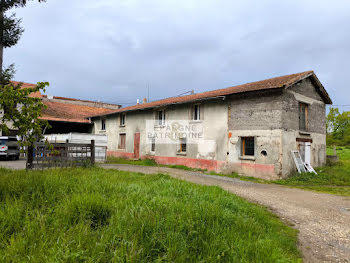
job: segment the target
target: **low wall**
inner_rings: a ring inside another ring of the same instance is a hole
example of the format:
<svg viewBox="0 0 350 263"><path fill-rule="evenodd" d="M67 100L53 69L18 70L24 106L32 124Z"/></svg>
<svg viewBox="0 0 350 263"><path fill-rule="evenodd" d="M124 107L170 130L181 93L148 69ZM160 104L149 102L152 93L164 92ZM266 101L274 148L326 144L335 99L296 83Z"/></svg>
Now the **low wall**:
<svg viewBox="0 0 350 263"><path fill-rule="evenodd" d="M141 156L141 159L151 159L155 160L158 164L167 165L179 165L188 166L186 167L201 169L211 171L221 171L224 166L225 166L225 162L223 161L210 160L204 159L200 159L181 157L173 157L159 156L149 155L148 155ZM135 157L134 153L126 152L112 151L108 151L106 156L110 156L119 158L134 159Z"/></svg>

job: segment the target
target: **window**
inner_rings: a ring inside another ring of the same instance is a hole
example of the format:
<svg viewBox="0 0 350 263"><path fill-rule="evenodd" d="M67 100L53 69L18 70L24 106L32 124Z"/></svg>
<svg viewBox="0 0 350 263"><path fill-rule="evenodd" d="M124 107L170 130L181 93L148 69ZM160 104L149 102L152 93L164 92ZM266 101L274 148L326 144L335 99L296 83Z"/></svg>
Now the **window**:
<svg viewBox="0 0 350 263"><path fill-rule="evenodd" d="M254 156L255 154L255 141L254 137L242 137L241 140L241 147L242 147L241 151L241 155L244 156Z"/></svg>
<svg viewBox="0 0 350 263"><path fill-rule="evenodd" d="M307 131L308 127L308 105L304 103L300 103L299 106L299 129L303 131Z"/></svg>
<svg viewBox="0 0 350 263"><path fill-rule="evenodd" d="M106 130L106 121L107 120L103 119L101 121L101 130Z"/></svg>
<svg viewBox="0 0 350 263"><path fill-rule="evenodd" d="M154 137L152 138L151 139L151 152L155 152L155 137Z"/></svg>
<svg viewBox="0 0 350 263"><path fill-rule="evenodd" d="M187 149L187 139L185 138L180 138L179 151L181 153L186 153Z"/></svg>
<svg viewBox="0 0 350 263"><path fill-rule="evenodd" d="M120 134L119 137L119 142L118 149L126 149L126 134L124 133L122 134Z"/></svg>
<svg viewBox="0 0 350 263"><path fill-rule="evenodd" d="M120 115L120 126L125 126L126 115L123 113Z"/></svg>
<svg viewBox="0 0 350 263"><path fill-rule="evenodd" d="M159 111L158 112L157 118L158 122L158 125L162 125L161 126L165 125L165 111L163 110Z"/></svg>
<svg viewBox="0 0 350 263"><path fill-rule="evenodd" d="M194 105L193 112L193 120L198 121L201 119L200 112L200 105Z"/></svg>

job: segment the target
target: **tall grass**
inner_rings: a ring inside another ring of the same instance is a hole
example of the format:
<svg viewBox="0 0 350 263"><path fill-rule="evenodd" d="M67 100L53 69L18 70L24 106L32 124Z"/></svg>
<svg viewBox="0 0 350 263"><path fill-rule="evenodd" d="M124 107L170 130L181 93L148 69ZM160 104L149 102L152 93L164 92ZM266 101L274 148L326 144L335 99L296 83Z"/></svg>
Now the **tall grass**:
<svg viewBox="0 0 350 263"><path fill-rule="evenodd" d="M5 262L159 262L167 261L174 262L300 262L300 255L297 249L297 236L296 231L286 226L277 218L262 208L215 187L200 186L177 180L164 175L146 175L94 168L88 169L69 169L25 172L0 169L0 261Z"/></svg>
<svg viewBox="0 0 350 263"><path fill-rule="evenodd" d="M274 181L274 183L279 184L291 186L300 188L313 190L321 192L346 196L350 196L350 147L337 147L337 154L340 158L340 162L335 165L322 167L317 169L318 175L307 173L308 174L297 175L284 180ZM327 154L332 155L333 153L333 148L327 148Z"/></svg>

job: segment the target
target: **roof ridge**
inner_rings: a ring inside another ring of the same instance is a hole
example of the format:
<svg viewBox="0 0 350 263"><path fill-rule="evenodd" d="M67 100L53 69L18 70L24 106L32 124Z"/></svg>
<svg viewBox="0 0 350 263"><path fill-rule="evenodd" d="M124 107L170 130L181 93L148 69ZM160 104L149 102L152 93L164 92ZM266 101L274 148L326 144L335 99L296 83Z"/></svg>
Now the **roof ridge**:
<svg viewBox="0 0 350 263"><path fill-rule="evenodd" d="M110 114L141 109L151 108L176 103L183 103L198 99L202 99L212 97L216 97L228 95L230 94L241 93L252 91L263 90L275 88L281 88L284 86L289 86L302 77L310 74L314 74L314 70L304 71L305 72L296 73L269 78L262 80L250 82L224 88L206 91L198 93L183 96L175 97L170 97L150 102L139 104L137 104L116 110ZM104 116L104 115L91 116L91 117Z"/></svg>

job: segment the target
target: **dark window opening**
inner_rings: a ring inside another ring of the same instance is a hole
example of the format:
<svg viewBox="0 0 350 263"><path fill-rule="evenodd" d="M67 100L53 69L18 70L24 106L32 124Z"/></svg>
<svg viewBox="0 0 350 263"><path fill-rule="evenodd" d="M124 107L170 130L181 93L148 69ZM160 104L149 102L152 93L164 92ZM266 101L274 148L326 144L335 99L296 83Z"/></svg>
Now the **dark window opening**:
<svg viewBox="0 0 350 263"><path fill-rule="evenodd" d="M194 105L193 114L193 120L199 121L200 119L200 105Z"/></svg>
<svg viewBox="0 0 350 263"><path fill-rule="evenodd" d="M158 110L158 114L157 118L158 116L157 120L158 118L158 125L165 125L165 111L163 110L159 111Z"/></svg>
<svg viewBox="0 0 350 263"><path fill-rule="evenodd" d="M155 152L155 138L152 138L151 145L151 152Z"/></svg>
<svg viewBox="0 0 350 263"><path fill-rule="evenodd" d="M125 122L126 116L125 114L121 114L120 117L120 126L125 126Z"/></svg>
<svg viewBox="0 0 350 263"><path fill-rule="evenodd" d="M241 154L243 156L254 156L255 154L255 141L254 137L244 137L240 140L242 140L242 145Z"/></svg>
<svg viewBox="0 0 350 263"><path fill-rule="evenodd" d="M106 130L106 121L107 120L103 119L101 121L101 130Z"/></svg>
<svg viewBox="0 0 350 263"><path fill-rule="evenodd" d="M308 105L304 103L300 103L299 106L299 129L303 131L307 131L308 127Z"/></svg>
<svg viewBox="0 0 350 263"><path fill-rule="evenodd" d="M118 148L121 149L126 149L126 134L120 134L119 137L119 143Z"/></svg>

